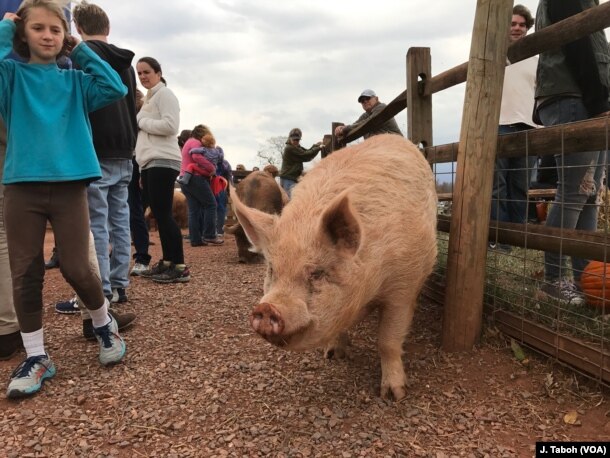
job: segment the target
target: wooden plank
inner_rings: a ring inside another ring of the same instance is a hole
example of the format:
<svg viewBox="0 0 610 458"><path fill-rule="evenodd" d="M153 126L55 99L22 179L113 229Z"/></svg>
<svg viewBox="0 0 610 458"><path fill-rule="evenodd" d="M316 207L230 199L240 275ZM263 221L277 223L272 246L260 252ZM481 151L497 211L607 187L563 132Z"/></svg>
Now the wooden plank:
<svg viewBox="0 0 610 458"><path fill-rule="evenodd" d="M585 151L605 150L609 149L610 127L610 116L606 116L560 125L518 132L498 136L497 151L497 158L521 157L527 154L531 156L543 156L563 153L568 154ZM443 163L456 161L459 142L425 148L425 155L430 163Z"/></svg>
<svg viewBox="0 0 610 458"><path fill-rule="evenodd" d="M504 333L535 349L553 357L575 368L593 376L599 381L610 383L610 352L600 347L582 341L567 335L560 334L540 324L521 318L502 310L494 312L494 320L498 328Z"/></svg>
<svg viewBox="0 0 610 458"><path fill-rule="evenodd" d="M407 54L406 62L407 72L407 77L406 81L408 98L407 101L407 138L421 149L433 144L432 125L432 97L423 95L418 89L420 81L424 81L431 77L431 63L430 48L410 48Z"/></svg>
<svg viewBox="0 0 610 458"><path fill-rule="evenodd" d="M560 252L567 256L575 256L586 259L610 262L610 234L601 232L555 228L542 225L510 223L491 221L485 240L496 241L516 246L545 251ZM438 214L437 229L442 232L451 232L451 217Z"/></svg>
<svg viewBox="0 0 610 458"><path fill-rule="evenodd" d="M448 247L446 297L443 322L442 346L445 351L470 351L479 339L482 323L483 298L487 244L486 238L489 228L490 205L496 145L509 30L513 2L508 0L478 0L473 29L468 76L458 156L458 160L452 212L452 221Z"/></svg>
<svg viewBox="0 0 610 458"><path fill-rule="evenodd" d="M528 192L528 196L531 200L542 199L551 199L555 197L557 191L556 187L552 189L530 189ZM453 193L437 193L438 201L453 201Z"/></svg>

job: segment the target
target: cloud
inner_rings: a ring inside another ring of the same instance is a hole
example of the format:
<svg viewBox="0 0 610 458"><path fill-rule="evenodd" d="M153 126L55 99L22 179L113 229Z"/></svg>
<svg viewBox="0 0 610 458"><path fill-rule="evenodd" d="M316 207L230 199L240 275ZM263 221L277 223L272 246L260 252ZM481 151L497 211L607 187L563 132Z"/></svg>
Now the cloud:
<svg viewBox="0 0 610 458"><path fill-rule="evenodd" d="M378 0L374 2L359 0L293 0L289 2L232 0L185 0L161 1L93 0L108 12L111 22L110 42L134 50L136 58L148 55L160 60L169 86L178 96L181 106L181 128L190 128L201 122L210 125L232 164L257 165L256 152L268 138L284 135L292 128L298 126L304 131L303 144L308 146L330 133L332 121L352 122L362 113L356 97L365 88L375 89L382 101L388 102L403 91L406 83L405 55L410 47L423 46L431 48L433 75L468 60L476 0ZM433 96L434 140L436 144L457 141L460 130L464 85ZM521 1L535 13L537 0ZM396 116L401 128L406 125L406 112Z"/></svg>

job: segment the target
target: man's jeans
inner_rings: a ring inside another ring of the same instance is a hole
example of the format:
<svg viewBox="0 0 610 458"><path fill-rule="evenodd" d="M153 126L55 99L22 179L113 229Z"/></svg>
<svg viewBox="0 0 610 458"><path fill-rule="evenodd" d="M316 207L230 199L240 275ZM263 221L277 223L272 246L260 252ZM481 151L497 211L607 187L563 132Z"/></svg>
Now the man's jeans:
<svg viewBox="0 0 610 458"><path fill-rule="evenodd" d="M280 184L287 194L290 199L292 190L297 183L296 181L290 179L284 178L280 178Z"/></svg>
<svg viewBox="0 0 610 458"><path fill-rule="evenodd" d="M567 229L575 229L593 231L597 229L598 209L598 194L601 188L601 182L607 155L607 151L590 151L578 153L555 155L558 173L558 187L556 197L547 217L546 226ZM540 118L545 126L550 126L570 122L588 119L588 113L580 98L570 97L565 97L547 104L539 109ZM550 282L567 277L567 257L561 253L545 252L545 279ZM589 260L572 257L572 264L574 279L579 282L582 271L587 264Z"/></svg>
<svg viewBox="0 0 610 458"><path fill-rule="evenodd" d="M101 159L100 164L102 172L102 178L90 184L87 191L91 230L93 234L104 293L107 296L112 294L112 288L126 288L129 284L129 271L131 248L130 225L128 197L128 187L132 177L133 168L131 159ZM112 246L112 256L109 256L109 246Z"/></svg>
<svg viewBox="0 0 610 458"><path fill-rule="evenodd" d="M149 265L151 257L148 251L150 242L148 229L145 221L144 212L144 206L142 198L142 191L140 187L140 174L139 167L135 159L132 159L133 173L128 189L128 198L130 218L130 229L135 251L133 258L135 262L140 264Z"/></svg>
<svg viewBox="0 0 610 458"><path fill-rule="evenodd" d="M536 155L511 158L498 158L495 162L494 178L492 196L491 219L503 222L523 223L527 220L528 194L531 174L537 159ZM523 123L517 125L499 125L499 135L532 129Z"/></svg>

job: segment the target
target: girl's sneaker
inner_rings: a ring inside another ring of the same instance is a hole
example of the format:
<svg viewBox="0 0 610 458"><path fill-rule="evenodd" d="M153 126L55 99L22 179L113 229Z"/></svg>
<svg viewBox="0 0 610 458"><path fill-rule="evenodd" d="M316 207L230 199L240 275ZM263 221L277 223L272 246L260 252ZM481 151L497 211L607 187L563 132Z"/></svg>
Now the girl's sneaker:
<svg viewBox="0 0 610 458"><path fill-rule="evenodd" d="M7 398L17 398L29 396L34 394L40 390L44 381L53 377L56 373L56 369L54 364L46 354L42 356L35 356L27 358L13 371L7 390Z"/></svg>
<svg viewBox="0 0 610 458"><path fill-rule="evenodd" d="M97 328L94 327L94 334L98 341L100 347L99 360L102 365L106 366L120 362L124 357L126 350L126 346L123 339L118 332L118 326L117 322L113 316L109 314L111 320L107 325Z"/></svg>

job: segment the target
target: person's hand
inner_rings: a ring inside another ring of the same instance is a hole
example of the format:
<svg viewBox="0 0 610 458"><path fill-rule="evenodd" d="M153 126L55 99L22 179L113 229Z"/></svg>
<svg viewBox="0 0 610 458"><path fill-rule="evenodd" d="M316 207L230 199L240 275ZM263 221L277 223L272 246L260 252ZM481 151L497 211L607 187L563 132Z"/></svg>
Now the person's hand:
<svg viewBox="0 0 610 458"><path fill-rule="evenodd" d="M345 129L345 126L337 126L335 129L335 136L341 137L342 136Z"/></svg>
<svg viewBox="0 0 610 458"><path fill-rule="evenodd" d="M3 19L7 19L12 21L15 22L16 22L22 19L14 13L10 12L6 12L4 15Z"/></svg>
<svg viewBox="0 0 610 458"><path fill-rule="evenodd" d="M65 52L68 56L69 55L75 47L79 44L81 40L77 37L73 35L66 35L64 42L65 44Z"/></svg>
<svg viewBox="0 0 610 458"><path fill-rule="evenodd" d="M318 142L313 145L317 146L321 146L323 142L321 141Z"/></svg>

